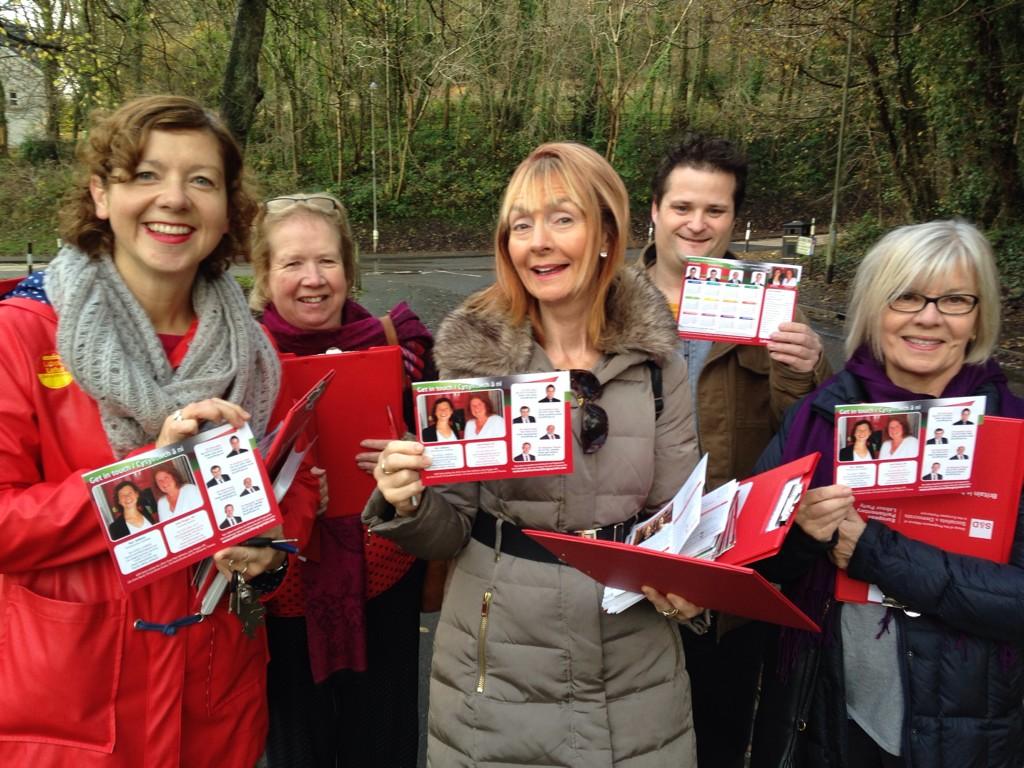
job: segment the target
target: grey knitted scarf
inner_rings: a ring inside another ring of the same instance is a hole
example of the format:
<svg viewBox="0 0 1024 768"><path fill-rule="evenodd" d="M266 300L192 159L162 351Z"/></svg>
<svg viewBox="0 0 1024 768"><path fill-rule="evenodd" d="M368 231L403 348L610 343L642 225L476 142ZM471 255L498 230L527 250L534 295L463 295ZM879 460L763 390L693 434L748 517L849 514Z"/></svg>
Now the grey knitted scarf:
<svg viewBox="0 0 1024 768"><path fill-rule="evenodd" d="M47 269L45 277L45 291L58 316L57 351L81 388L97 401L108 440L117 458L156 439L167 415L189 403L217 396L243 406L251 415L250 425L258 438L265 432L280 385L280 365L273 346L251 316L242 293L235 281L226 275L211 280L198 275L193 286L192 303L199 322L188 352L177 369L172 368L147 314L120 277L109 255L94 260L73 247L64 247Z"/></svg>

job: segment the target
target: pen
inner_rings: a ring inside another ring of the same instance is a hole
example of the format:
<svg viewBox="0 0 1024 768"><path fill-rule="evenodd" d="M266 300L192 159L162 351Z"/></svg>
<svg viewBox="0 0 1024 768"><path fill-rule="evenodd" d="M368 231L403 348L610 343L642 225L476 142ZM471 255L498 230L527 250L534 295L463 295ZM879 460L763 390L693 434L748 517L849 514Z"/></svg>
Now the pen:
<svg viewBox="0 0 1024 768"><path fill-rule="evenodd" d="M237 546L258 547L268 547L277 550L295 554L298 552L298 547L293 543L299 540L296 538L274 539L267 537L253 537L242 542Z"/></svg>

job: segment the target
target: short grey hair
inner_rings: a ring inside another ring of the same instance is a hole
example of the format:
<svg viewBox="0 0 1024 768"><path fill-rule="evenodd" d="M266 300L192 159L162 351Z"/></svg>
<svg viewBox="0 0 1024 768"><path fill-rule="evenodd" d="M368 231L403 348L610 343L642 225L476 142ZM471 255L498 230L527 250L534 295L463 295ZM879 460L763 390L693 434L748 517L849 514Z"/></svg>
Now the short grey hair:
<svg viewBox="0 0 1024 768"><path fill-rule="evenodd" d="M940 220L921 224L902 226L890 232L871 248L858 267L850 297L846 329L846 351L848 356L865 343L870 344L876 359L884 363L880 334L882 319L890 301L915 285L926 284L958 267L974 275L978 288L979 303L977 307L976 334L966 350L965 363L979 364L991 357L999 336L1001 309L998 273L990 244L977 228L964 220Z"/></svg>

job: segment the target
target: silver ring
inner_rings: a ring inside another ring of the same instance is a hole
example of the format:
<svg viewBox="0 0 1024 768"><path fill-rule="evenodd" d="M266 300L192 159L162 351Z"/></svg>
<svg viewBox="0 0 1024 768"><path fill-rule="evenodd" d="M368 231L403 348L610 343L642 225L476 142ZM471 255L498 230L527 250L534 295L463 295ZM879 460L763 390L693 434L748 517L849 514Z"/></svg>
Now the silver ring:
<svg viewBox="0 0 1024 768"><path fill-rule="evenodd" d="M178 409L173 412L172 418L175 422L179 422L183 421L182 409Z"/></svg>
<svg viewBox="0 0 1024 768"><path fill-rule="evenodd" d="M660 613L667 618L672 618L679 614L679 609L674 607L670 610L659 610Z"/></svg>

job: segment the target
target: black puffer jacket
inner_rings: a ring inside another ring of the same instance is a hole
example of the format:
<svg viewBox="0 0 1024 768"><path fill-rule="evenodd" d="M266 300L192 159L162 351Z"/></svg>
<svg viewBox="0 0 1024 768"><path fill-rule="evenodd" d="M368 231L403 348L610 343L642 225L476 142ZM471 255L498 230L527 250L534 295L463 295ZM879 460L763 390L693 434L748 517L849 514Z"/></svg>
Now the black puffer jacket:
<svg viewBox="0 0 1024 768"><path fill-rule="evenodd" d="M895 610L905 706L902 753L907 765L916 768L1020 768L1024 761L1024 505L1020 506L1010 564L1004 565L949 553L907 538L872 520L857 543L848 571L852 577L880 585L882 591L922 614L917 619ZM839 616L843 605L828 602L822 643L796 643L803 651L782 682L777 671L778 655L773 647L766 658L765 683L754 739L753 768L799 767L842 768L846 766L847 725L843 657ZM764 575L783 582L784 591L794 596L797 578L824 556L824 547L794 527L781 554L763 565ZM865 400L859 380L845 370L812 395L814 416L833 422L833 406ZM801 439L789 433L796 406L758 464L758 472L779 464L786 439ZM986 395L988 413L1000 412L999 394L993 388L976 393Z"/></svg>

